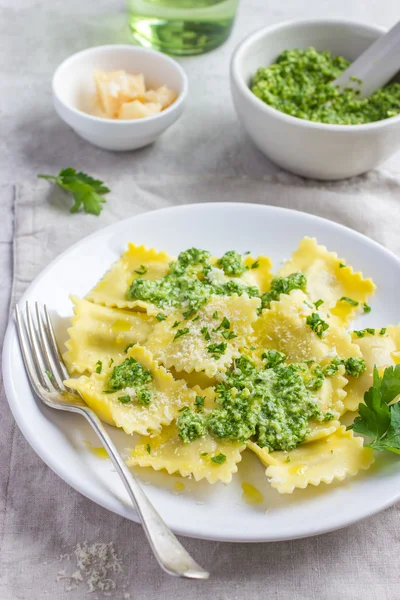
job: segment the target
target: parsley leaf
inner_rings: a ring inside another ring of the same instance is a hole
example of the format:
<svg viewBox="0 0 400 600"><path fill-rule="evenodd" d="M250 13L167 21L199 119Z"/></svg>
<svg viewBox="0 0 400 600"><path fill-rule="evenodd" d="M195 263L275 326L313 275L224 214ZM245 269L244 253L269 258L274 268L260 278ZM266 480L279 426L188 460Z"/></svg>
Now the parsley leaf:
<svg viewBox="0 0 400 600"><path fill-rule="evenodd" d="M99 359L96 364L96 373L100 374L102 371L102 363Z"/></svg>
<svg viewBox="0 0 400 600"><path fill-rule="evenodd" d="M227 343L221 342L223 343L216 343L210 344L207 348L208 352L211 353L213 358L217 360L225 353L227 347Z"/></svg>
<svg viewBox="0 0 400 600"><path fill-rule="evenodd" d="M366 328L362 330L354 330L354 332L353 332L358 338L362 338L366 336L365 335L369 334L371 335L375 335L375 329L371 328Z"/></svg>
<svg viewBox="0 0 400 600"><path fill-rule="evenodd" d="M384 326L383 328L380 329L379 334L381 336L385 335L385 334L387 330Z"/></svg>
<svg viewBox="0 0 400 600"><path fill-rule="evenodd" d="M156 315L156 319L160 322L165 320L166 319L165 315L161 314L163 313L159 313Z"/></svg>
<svg viewBox="0 0 400 600"><path fill-rule="evenodd" d="M364 404L359 405L359 415L350 428L357 432L373 439L367 446L380 451L387 450L395 453L400 454L400 404L397 402L391 405L390 404L400 393L400 364L386 368L382 377L379 374L378 369L374 366L373 385L364 395Z"/></svg>
<svg viewBox="0 0 400 600"><path fill-rule="evenodd" d="M122 403L127 403L131 401L131 399L129 395L126 395L118 397L118 400Z"/></svg>
<svg viewBox="0 0 400 600"><path fill-rule="evenodd" d="M99 215L103 207L102 204L105 202L104 195L111 191L106 187L102 181L95 179L83 172L77 172L74 168L61 169L57 176L39 174L38 178L46 179L55 183L61 188L71 193L74 199L74 204L70 210L71 214L79 211L82 205L85 212L90 214Z"/></svg>
<svg viewBox="0 0 400 600"><path fill-rule="evenodd" d="M371 312L371 308L367 303L363 303L363 312L365 313L369 313Z"/></svg>
<svg viewBox="0 0 400 600"><path fill-rule="evenodd" d="M196 395L195 401L195 405L198 410L200 410L204 405L205 400L205 396L203 397Z"/></svg>
<svg viewBox="0 0 400 600"><path fill-rule="evenodd" d="M339 263L339 268L344 268L347 266L345 264L341 263Z"/></svg>
<svg viewBox="0 0 400 600"><path fill-rule="evenodd" d="M140 275L146 274L148 270L144 265L140 265L140 268L136 270L134 270L134 272Z"/></svg>
<svg viewBox="0 0 400 600"><path fill-rule="evenodd" d="M259 260L257 260L251 265L251 269L255 269L259 267Z"/></svg>
<svg viewBox="0 0 400 600"><path fill-rule="evenodd" d="M151 453L151 449L150 444L147 443L146 445L146 449L149 455Z"/></svg>
<svg viewBox="0 0 400 600"><path fill-rule="evenodd" d="M359 304L360 303L348 297L341 297L340 300L342 302L346 302L352 306L358 306Z"/></svg>
<svg viewBox="0 0 400 600"><path fill-rule="evenodd" d="M226 460L226 456L223 454L221 453L217 455L212 457L211 460L213 463L218 464L223 464Z"/></svg>
<svg viewBox="0 0 400 600"><path fill-rule="evenodd" d="M317 309L325 302L321 299L320 299L315 302L314 303L316 309Z"/></svg>
<svg viewBox="0 0 400 600"><path fill-rule="evenodd" d="M134 343L130 343L125 349L124 352L127 353L129 349L135 345Z"/></svg>
<svg viewBox="0 0 400 600"><path fill-rule="evenodd" d="M206 341L210 341L211 339L211 337L208 329L205 325L204 327L202 327L200 331Z"/></svg>
<svg viewBox="0 0 400 600"><path fill-rule="evenodd" d="M187 328L179 329L178 329L173 340L174 341L181 337L181 336L185 335L189 333L189 328L185 327Z"/></svg>

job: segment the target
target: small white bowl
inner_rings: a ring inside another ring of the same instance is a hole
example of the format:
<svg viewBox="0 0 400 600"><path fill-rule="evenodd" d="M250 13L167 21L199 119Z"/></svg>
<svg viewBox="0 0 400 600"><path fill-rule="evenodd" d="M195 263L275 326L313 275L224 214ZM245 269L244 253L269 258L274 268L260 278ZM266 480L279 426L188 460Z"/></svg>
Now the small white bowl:
<svg viewBox="0 0 400 600"><path fill-rule="evenodd" d="M330 19L287 22L262 29L246 38L236 49L231 62L231 90L236 111L247 132L259 149L280 166L301 176L327 180L342 179L363 173L377 166L386 160L400 148L400 116L368 124L356 125L334 125L312 122L287 115L267 105L252 93L249 86L258 67L271 65L283 50L296 48L303 49L313 45L318 51L329 50L335 55L341 55L353 61L376 39L384 33L384 29L345 20Z"/></svg>
<svg viewBox="0 0 400 600"><path fill-rule="evenodd" d="M87 49L73 55L64 61L55 71L52 84L54 105L59 116L83 138L93 144L104 149L116 151L133 150L150 144L179 118L183 111L188 91L188 83L186 74L177 62L164 54L149 49L126 45L106 45ZM123 120L105 119L88 114L87 108L95 94L93 71L97 69L106 71L123 70L133 74L144 73L147 88L155 89L164 85L177 92L178 98L173 104L158 114L138 120Z"/></svg>

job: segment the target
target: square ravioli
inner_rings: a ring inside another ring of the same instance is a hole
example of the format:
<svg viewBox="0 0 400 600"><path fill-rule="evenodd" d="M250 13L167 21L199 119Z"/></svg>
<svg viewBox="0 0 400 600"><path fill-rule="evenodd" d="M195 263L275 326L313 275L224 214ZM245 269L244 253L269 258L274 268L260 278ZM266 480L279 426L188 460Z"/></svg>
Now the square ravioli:
<svg viewBox="0 0 400 600"><path fill-rule="evenodd" d="M209 377L213 377L219 372L225 372L235 357L240 356L240 348L246 344L246 338L251 332L252 323L257 319L257 310L261 304L259 298L250 298L245 293L241 296L235 295L228 297L215 296L191 318L185 320L180 312L171 315L156 325L147 342L148 347L158 361L168 368L174 367L175 371L203 371Z"/></svg>

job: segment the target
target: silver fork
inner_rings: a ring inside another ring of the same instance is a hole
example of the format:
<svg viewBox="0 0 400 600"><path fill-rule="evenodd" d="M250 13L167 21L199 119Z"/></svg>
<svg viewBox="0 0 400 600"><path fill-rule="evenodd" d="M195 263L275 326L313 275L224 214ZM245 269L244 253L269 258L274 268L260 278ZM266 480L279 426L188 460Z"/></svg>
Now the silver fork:
<svg viewBox="0 0 400 600"><path fill-rule="evenodd" d="M136 479L129 470L98 417L85 403L77 392L67 389L62 381L70 377L60 355L47 307L41 308L36 302L34 317L26 302L25 316L16 305L16 321L20 346L27 374L34 392L43 403L52 408L78 413L86 418L96 433L111 459L127 490L133 504L137 510L144 530L155 557L163 570L171 575L192 579L207 579L210 575L193 560L177 539L150 502Z"/></svg>

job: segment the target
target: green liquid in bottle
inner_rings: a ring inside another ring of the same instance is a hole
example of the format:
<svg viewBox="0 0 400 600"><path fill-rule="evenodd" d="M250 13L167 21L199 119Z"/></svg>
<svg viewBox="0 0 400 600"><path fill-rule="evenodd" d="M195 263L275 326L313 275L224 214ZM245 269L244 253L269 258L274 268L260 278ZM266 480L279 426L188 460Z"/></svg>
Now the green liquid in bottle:
<svg viewBox="0 0 400 600"><path fill-rule="evenodd" d="M204 53L217 47L228 38L232 28L238 3L238 0L127 0L129 22L134 38L140 43L145 46L157 49L170 54L181 55L191 55Z"/></svg>

